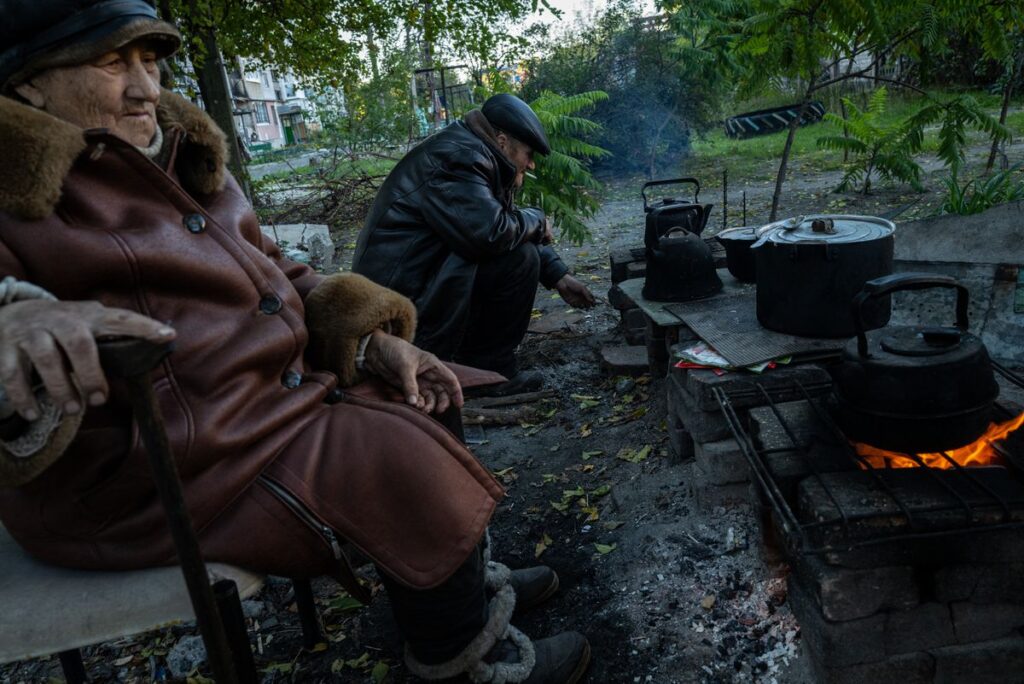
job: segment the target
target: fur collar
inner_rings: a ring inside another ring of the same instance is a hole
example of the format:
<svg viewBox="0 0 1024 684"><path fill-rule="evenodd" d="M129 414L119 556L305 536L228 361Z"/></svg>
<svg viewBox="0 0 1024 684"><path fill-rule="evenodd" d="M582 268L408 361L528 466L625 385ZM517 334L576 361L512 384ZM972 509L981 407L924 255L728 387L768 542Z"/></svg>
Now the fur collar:
<svg viewBox="0 0 1024 684"><path fill-rule="evenodd" d="M0 96L0 150L4 151L4 162L0 167L0 210L24 220L37 220L51 215L60 198L62 185L74 162L87 146L83 131L77 127L14 99ZM176 167L182 184L189 192L208 194L221 190L225 186L228 151L225 136L206 113L177 94L163 90L158 111L158 122L168 141L179 139L178 132L183 141L178 151Z"/></svg>

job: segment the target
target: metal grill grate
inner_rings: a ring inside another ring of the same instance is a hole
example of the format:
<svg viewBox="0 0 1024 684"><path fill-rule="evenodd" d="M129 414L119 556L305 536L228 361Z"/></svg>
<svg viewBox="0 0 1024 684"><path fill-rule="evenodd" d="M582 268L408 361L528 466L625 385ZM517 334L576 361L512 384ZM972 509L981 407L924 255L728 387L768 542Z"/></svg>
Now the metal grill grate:
<svg viewBox="0 0 1024 684"><path fill-rule="evenodd" d="M905 540L923 539L976 530L993 530L1024 527L1024 454L1004 444L993 445L1005 464L998 479L1013 487L993 486L993 478L983 478L971 468L964 468L944 453L951 466L947 471L929 468L915 455L906 455L920 466L903 472L921 472L941 495L942 504L923 506L893 484L890 469L875 469L857 453L827 410L798 380L793 382L793 395L811 410L801 412L813 417L815 439L809 441L799 436L807 433L806 425L798 427L760 383L754 379L742 392L759 392L764 404L773 414L789 442L787 447L759 447L733 405L735 394L716 387L713 392L735 438L749 464L753 477L776 514L777 521L791 550L802 553L842 551ZM902 520L891 528L875 530L868 538L858 538L852 528L878 515L877 511L854 510L844 503L833 472L825 472L811 448L823 442L849 464L847 470L866 473L871 500L880 502ZM816 491L822 492L834 514L829 520L801 520L794 494L786 495L780 480L769 465L770 457L782 454L796 456L802 464ZM993 368L1010 383L1024 389L1024 380L999 364L993 363ZM946 516L939 530L925 519L938 513ZM996 409L1002 421L1014 417L1006 407L997 404ZM825 526L831 531L823 535Z"/></svg>

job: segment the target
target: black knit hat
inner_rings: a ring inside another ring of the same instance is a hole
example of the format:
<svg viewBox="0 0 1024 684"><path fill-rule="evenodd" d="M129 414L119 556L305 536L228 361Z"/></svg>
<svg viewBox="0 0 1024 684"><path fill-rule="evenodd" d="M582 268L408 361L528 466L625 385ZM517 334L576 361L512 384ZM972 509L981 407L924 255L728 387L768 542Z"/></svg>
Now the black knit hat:
<svg viewBox="0 0 1024 684"><path fill-rule="evenodd" d="M5 18L0 27L0 93L7 94L15 86L28 80L35 74L50 68L81 64L140 38L150 38L160 57L170 56L181 44L180 34L172 25L160 20L152 3L145 0L0 0L0 14Z"/></svg>
<svg viewBox="0 0 1024 684"><path fill-rule="evenodd" d="M488 98L483 105L482 112L489 122L495 127L504 131L518 140L530 146L534 151L543 155L549 154L551 150L544 128L540 120L526 102L512 95L503 93Z"/></svg>

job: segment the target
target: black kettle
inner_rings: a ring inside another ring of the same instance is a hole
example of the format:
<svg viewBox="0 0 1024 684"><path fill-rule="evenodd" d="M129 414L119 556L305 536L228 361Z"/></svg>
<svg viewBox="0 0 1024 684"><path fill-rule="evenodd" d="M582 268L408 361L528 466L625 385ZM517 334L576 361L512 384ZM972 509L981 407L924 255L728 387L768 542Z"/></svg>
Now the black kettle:
<svg viewBox="0 0 1024 684"><path fill-rule="evenodd" d="M682 227L677 226L670 229L658 239L653 248L649 243L646 248L647 265L645 282L642 292L643 298L654 301L684 302L708 297L722 290L723 284L716 271L714 259L710 247L698 236Z"/></svg>
<svg viewBox="0 0 1024 684"><path fill-rule="evenodd" d="M927 273L901 273L869 280L851 304L858 337L847 345L841 363L832 370L838 423L849 439L883 449L906 453L935 453L962 447L978 439L987 429L999 390L987 351L980 338L968 332L969 290L952 277ZM955 327L891 326L865 332L863 309L866 302L894 292L948 287L957 291Z"/></svg>

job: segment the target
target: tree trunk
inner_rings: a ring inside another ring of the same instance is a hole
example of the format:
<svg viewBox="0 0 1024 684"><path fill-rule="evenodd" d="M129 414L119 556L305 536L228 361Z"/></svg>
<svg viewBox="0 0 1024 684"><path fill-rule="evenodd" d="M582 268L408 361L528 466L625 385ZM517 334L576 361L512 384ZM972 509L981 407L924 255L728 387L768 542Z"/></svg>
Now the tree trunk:
<svg viewBox="0 0 1024 684"><path fill-rule="evenodd" d="M811 98L813 83L806 91L797 116L791 121L778 172L776 182L769 219L770 223L776 220L783 186L786 176L789 158L792 146L799 123L804 115Z"/></svg>
<svg viewBox="0 0 1024 684"><path fill-rule="evenodd" d="M1000 116L999 123L1005 125L1008 113L1008 108L1011 100L1015 82L1024 62L1024 54L1022 54L1013 67L1013 71L1009 76L1006 85L1004 89ZM986 174L991 173L994 164L998 149L998 140L994 135L986 167Z"/></svg>
<svg viewBox="0 0 1024 684"><path fill-rule="evenodd" d="M240 184L247 198L252 201L251 189L247 172L242 162L241 150L234 121L232 100L222 56L217 45L215 33L212 29L203 29L200 37L206 49L206 55L197 71L197 79L200 91L206 110L226 136L229 152L228 169Z"/></svg>
<svg viewBox="0 0 1024 684"><path fill-rule="evenodd" d="M242 154L233 114L233 104L222 56L217 42L212 19L197 7L197 0L188 0L189 16L182 18L187 27L186 33L199 38L206 54L196 54L196 49L187 42L189 58L195 68L197 81L203 103L207 112L226 135L229 153L228 168L240 185L247 198L252 201L251 187L246 169L242 162Z"/></svg>
<svg viewBox="0 0 1024 684"><path fill-rule="evenodd" d="M375 40L374 30L372 26L368 26L366 31L367 43L367 50L370 62L371 70L371 74L374 81L379 80L378 49Z"/></svg>

